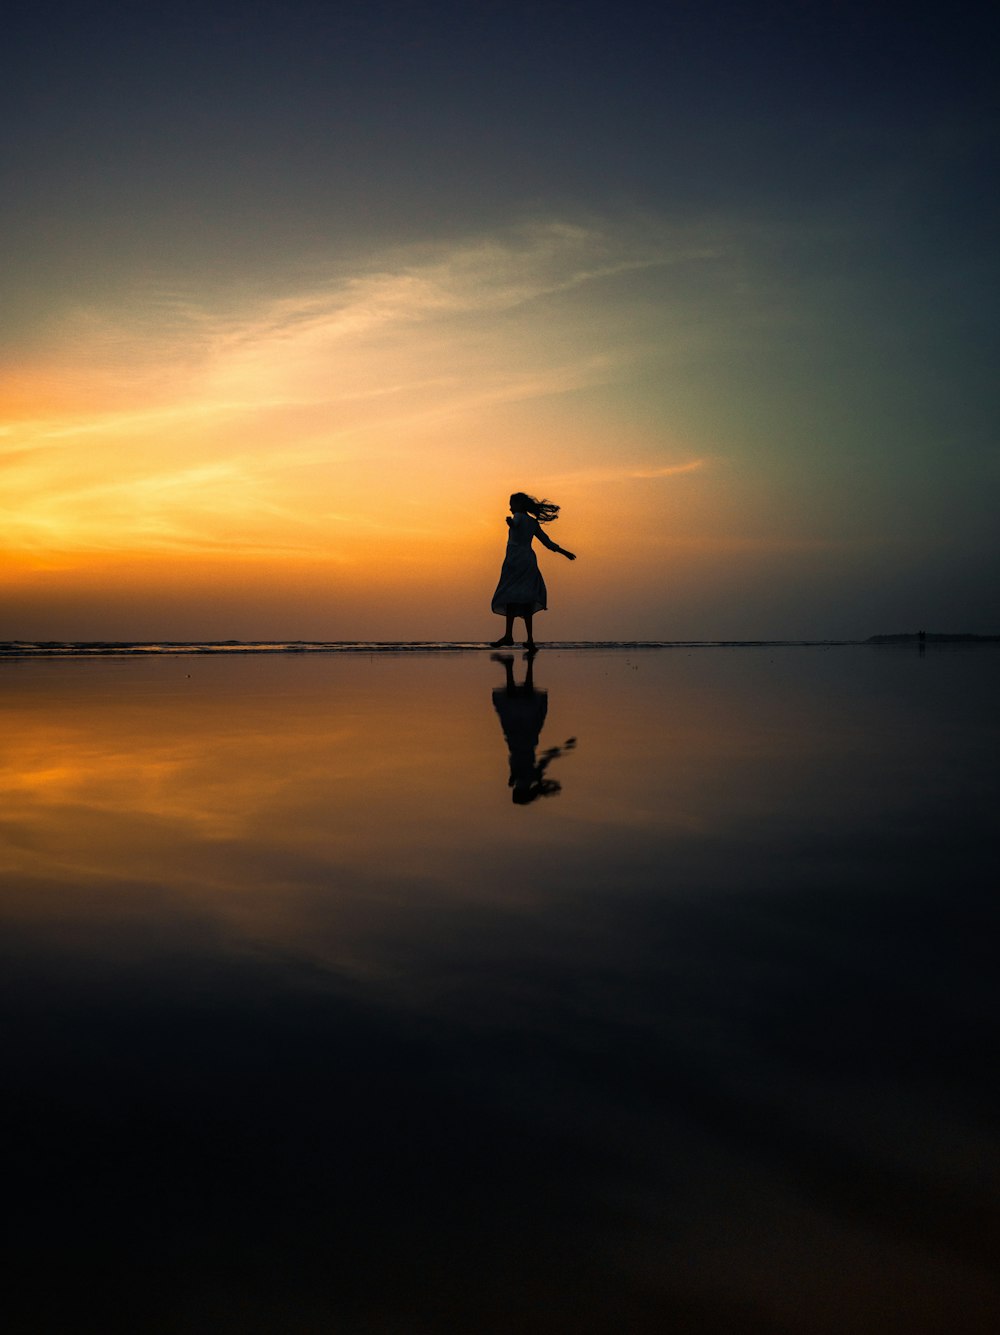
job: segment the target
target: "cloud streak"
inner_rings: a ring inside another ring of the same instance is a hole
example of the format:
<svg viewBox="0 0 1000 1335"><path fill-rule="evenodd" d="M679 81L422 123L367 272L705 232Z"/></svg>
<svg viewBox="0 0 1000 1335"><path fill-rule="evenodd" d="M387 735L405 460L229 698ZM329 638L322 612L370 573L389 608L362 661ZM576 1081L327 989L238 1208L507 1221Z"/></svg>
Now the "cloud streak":
<svg viewBox="0 0 1000 1335"><path fill-rule="evenodd" d="M8 547L22 552L191 550L241 542L282 551L313 543L317 523L342 510L365 522L365 492L390 493L394 466L410 467L426 431L442 431L447 454L450 434L484 441L482 420L503 406L588 391L630 376L651 351L650 333L628 281L638 273L657 274L714 257L711 249L675 245L652 229L639 236L551 221L452 245L404 248L348 271L317 272L311 283L242 302L220 301L213 310L180 294L114 311L69 313L43 364L30 370L43 411L7 422L0 446L5 500L0 514ZM631 472L633 476L666 476L701 465L687 463ZM46 383L58 407L45 411ZM611 476L598 467L594 480Z"/></svg>
<svg viewBox="0 0 1000 1335"><path fill-rule="evenodd" d="M626 465L619 467L601 467L569 472L561 475L558 480L576 485L594 485L604 483L639 481L653 481L695 473L704 469L710 464L708 460L699 458L680 463L660 466L640 467Z"/></svg>

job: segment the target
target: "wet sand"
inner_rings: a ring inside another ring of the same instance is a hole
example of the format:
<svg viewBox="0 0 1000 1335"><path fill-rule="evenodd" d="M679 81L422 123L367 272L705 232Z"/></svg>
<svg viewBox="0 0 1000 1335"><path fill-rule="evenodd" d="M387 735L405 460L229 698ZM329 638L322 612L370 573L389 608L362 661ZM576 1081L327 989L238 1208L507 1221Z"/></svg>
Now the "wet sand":
<svg viewBox="0 0 1000 1335"><path fill-rule="evenodd" d="M187 656L0 664L4 1102L9 1117L7 1328L18 1331L269 1332L706 1332L915 1335L993 1331L998 1309L997 849L998 649L769 648L542 652L527 688L522 657L507 667L484 654Z"/></svg>

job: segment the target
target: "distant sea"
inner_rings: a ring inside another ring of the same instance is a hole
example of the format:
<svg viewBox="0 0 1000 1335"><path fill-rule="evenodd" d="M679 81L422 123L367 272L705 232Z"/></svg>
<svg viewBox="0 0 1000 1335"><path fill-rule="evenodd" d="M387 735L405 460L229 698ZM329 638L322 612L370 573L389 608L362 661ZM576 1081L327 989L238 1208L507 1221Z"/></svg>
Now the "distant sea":
<svg viewBox="0 0 1000 1335"><path fill-rule="evenodd" d="M316 1332L518 1335L995 1335L1000 1304L1000 999L997 811L1000 807L999 646L932 641L548 641L533 665L474 641L0 643L0 1014L7 1211L16 1224L5 1239L4 1329L15 1335L262 1335Z"/></svg>
<svg viewBox="0 0 1000 1335"><path fill-rule="evenodd" d="M0 642L0 658L245 654L395 654L415 652L481 652L491 647L486 641L379 641L357 640L331 641L162 641L128 641L16 641ZM926 643L961 644L999 642L1000 637L963 634L928 634L922 638L916 634L878 635L862 640L671 640L545 641L540 647L550 650L651 650L733 648L820 647L824 648Z"/></svg>

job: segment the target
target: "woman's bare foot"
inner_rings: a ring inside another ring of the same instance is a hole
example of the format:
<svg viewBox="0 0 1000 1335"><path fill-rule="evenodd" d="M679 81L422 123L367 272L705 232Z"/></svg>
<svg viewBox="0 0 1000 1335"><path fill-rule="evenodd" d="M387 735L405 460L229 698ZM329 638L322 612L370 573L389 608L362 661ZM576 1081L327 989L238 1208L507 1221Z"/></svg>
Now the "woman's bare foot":
<svg viewBox="0 0 1000 1335"><path fill-rule="evenodd" d="M509 637L503 637L495 641L490 643L489 647L493 648L510 647L514 647L514 640Z"/></svg>

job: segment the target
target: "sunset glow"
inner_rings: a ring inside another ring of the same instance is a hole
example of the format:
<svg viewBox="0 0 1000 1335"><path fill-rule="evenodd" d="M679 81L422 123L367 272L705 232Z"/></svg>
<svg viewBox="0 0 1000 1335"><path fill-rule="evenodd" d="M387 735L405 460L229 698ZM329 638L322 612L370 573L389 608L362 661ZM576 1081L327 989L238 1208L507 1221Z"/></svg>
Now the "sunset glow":
<svg viewBox="0 0 1000 1335"><path fill-rule="evenodd" d="M170 0L12 0L4 7L0 131L0 1030L4 1037L6 1335L514 1335L993 1335L1000 1296L986 1247L995 1213L995 1070L996 686L1000 641L995 12L989 7L668 0Z"/></svg>
<svg viewBox="0 0 1000 1335"><path fill-rule="evenodd" d="M706 34L662 28L646 13L630 38L621 19L604 35L625 63L583 79L607 15L578 48L561 21L515 8L481 18L499 85L466 83L455 71L479 69L478 29L389 10L335 32L311 12L298 27L257 16L239 43L225 23L197 32L208 79L189 72L192 30L107 27L100 47L82 14L52 34L27 24L23 40L65 70L40 103L28 78L10 123L19 125L17 189L9 195L0 395L0 549L6 578L0 638L483 638L493 627L487 604L502 553L507 494L521 488L561 504L560 534L581 556L576 569L555 571L547 638L851 635L950 618L988 630L996 607L992 448L984 425L986 349L972 337L981 252L924 244L916 199L947 167L933 153L908 176L886 166L894 194L869 189L869 160L835 83L813 111L827 130L789 117L776 80L777 134L739 80L739 43L714 53L733 68L701 84L684 63ZM775 54L811 40L794 25L775 29ZM57 150L53 119L75 126L75 156ZM252 50L270 53L271 78L247 81ZM824 164L820 140L855 156ZM94 69L103 69L107 101L92 99ZM390 113L383 90L399 86L402 112ZM135 100L132 69L149 82L150 96ZM822 69L836 69L837 43L824 45ZM914 104L908 142L930 110ZM885 121L883 156L897 154Z"/></svg>
<svg viewBox="0 0 1000 1335"><path fill-rule="evenodd" d="M52 338L48 364L28 368L11 392L12 417L5 429L4 543L14 585L29 597L45 582L74 590L103 625L96 603L135 600L191 594L193 627L213 585L224 602L254 591L262 610L252 625L243 611L227 629L247 636L273 629L277 608L298 590L300 625L286 618L283 633L322 636L440 632L475 634L482 628L481 602L501 545L507 493L525 478L533 489L558 496L593 558L613 562L621 529L676 532L686 502L704 509L704 480L712 472L690 443L658 432L621 429L608 441L593 421L606 391L661 365L667 342L686 339L683 317L653 315L615 280L642 268L662 282L672 268L706 262L647 239L643 258L619 238L550 224L438 253L389 256L374 273L340 275L310 289L208 309L175 300L156 319L156 307L69 313ZM416 602L433 620L405 613Z"/></svg>

